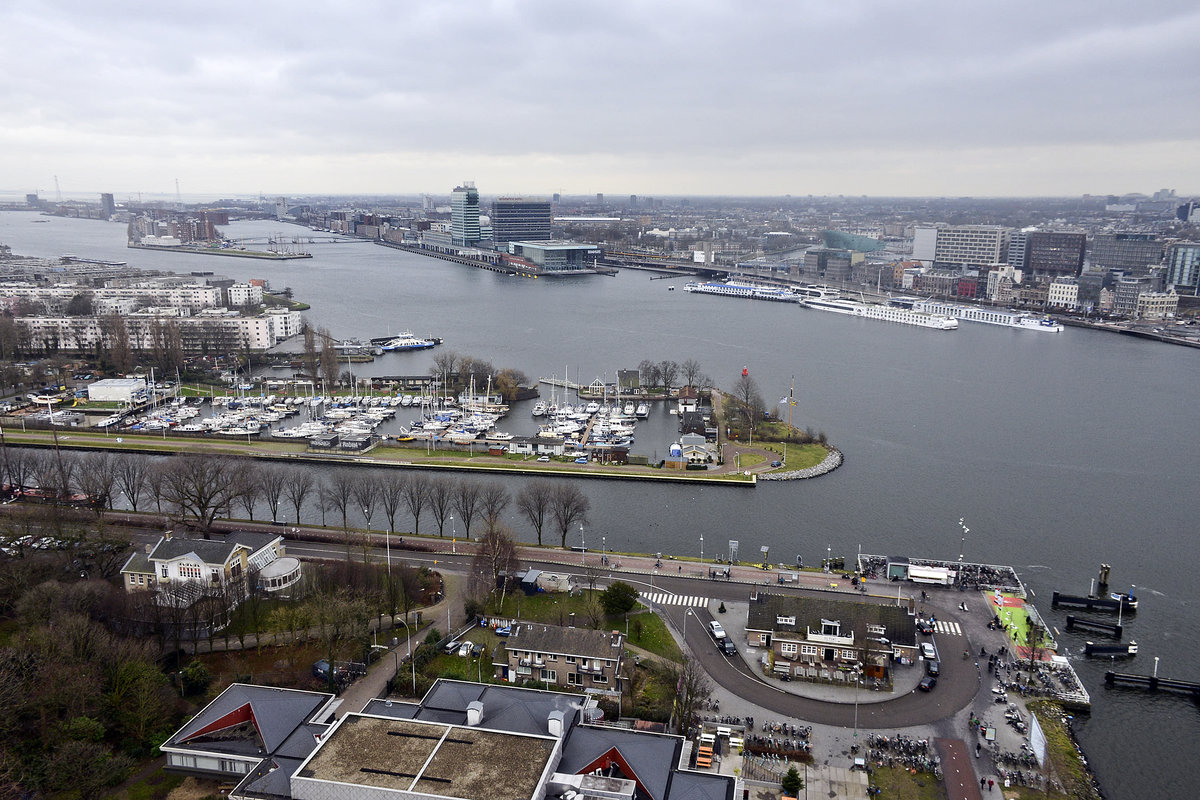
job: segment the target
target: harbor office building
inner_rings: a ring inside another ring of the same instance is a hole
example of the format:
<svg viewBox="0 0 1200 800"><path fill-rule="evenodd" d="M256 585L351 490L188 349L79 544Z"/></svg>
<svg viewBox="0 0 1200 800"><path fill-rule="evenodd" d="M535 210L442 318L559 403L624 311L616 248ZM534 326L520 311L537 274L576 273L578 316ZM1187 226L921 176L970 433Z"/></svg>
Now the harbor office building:
<svg viewBox="0 0 1200 800"><path fill-rule="evenodd" d="M523 262L542 272L563 272L587 269L591 269L593 265L602 255L601 249L595 245L556 241L531 242L527 241L511 241L508 245L509 258L504 259L510 263L516 261Z"/></svg>
<svg viewBox="0 0 1200 800"><path fill-rule="evenodd" d="M906 609L857 600L798 597L760 593L750 603L746 628L749 646L770 648L771 674L816 681L852 681L855 673L881 681L891 681L891 662L900 657L917 658L916 624Z"/></svg>

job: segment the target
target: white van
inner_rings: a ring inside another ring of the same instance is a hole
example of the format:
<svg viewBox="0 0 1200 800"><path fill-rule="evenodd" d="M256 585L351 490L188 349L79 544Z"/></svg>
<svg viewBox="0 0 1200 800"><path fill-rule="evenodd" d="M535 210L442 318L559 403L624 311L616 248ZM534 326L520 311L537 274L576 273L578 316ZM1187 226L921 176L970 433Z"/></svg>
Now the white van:
<svg viewBox="0 0 1200 800"><path fill-rule="evenodd" d="M726 634L719 622L715 620L709 623L710 632L714 639L719 640L726 638Z"/></svg>

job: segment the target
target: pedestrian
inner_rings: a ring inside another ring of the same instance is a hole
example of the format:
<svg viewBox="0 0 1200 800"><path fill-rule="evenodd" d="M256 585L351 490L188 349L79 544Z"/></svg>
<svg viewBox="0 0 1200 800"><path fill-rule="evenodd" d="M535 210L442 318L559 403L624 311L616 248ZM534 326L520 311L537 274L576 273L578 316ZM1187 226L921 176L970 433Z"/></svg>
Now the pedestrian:
<svg viewBox="0 0 1200 800"><path fill-rule="evenodd" d="M994 780L989 778L988 781L988 788L989 792L993 791L994 784Z"/></svg>
<svg viewBox="0 0 1200 800"><path fill-rule="evenodd" d="M982 777L981 777L980 781L981 787L981 791L984 787L985 789L987 779Z"/></svg>

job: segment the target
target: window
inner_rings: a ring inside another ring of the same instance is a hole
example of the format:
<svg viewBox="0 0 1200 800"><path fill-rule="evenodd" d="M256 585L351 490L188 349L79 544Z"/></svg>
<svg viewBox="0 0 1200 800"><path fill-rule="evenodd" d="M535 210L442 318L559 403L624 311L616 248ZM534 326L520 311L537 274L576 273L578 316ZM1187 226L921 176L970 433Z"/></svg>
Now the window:
<svg viewBox="0 0 1200 800"><path fill-rule="evenodd" d="M849 660L856 660L856 652L853 650L841 650L841 658Z"/></svg>
<svg viewBox="0 0 1200 800"><path fill-rule="evenodd" d="M549 682L557 682L556 670L546 669L540 670L541 680Z"/></svg>
<svg viewBox="0 0 1200 800"><path fill-rule="evenodd" d="M572 656L565 656L565 662L569 664L573 664L576 663L576 657Z"/></svg>
<svg viewBox="0 0 1200 800"><path fill-rule="evenodd" d="M601 674L597 674L592 676L593 683L600 684L604 684L608 683L608 676Z"/></svg>
<svg viewBox="0 0 1200 800"><path fill-rule="evenodd" d="M167 564L161 564L161 577L165 579L169 577L169 568Z"/></svg>
<svg viewBox="0 0 1200 800"><path fill-rule="evenodd" d="M143 586L146 582L146 576L144 575L139 575L138 578L138 583Z"/></svg>
<svg viewBox="0 0 1200 800"><path fill-rule="evenodd" d="M794 626L796 623L796 618L793 614L792 616L777 616L776 623L777 625L781 625Z"/></svg>
<svg viewBox="0 0 1200 800"><path fill-rule="evenodd" d="M178 572L181 577L187 579L200 579L202 576L201 566L186 562L178 565Z"/></svg>
<svg viewBox="0 0 1200 800"><path fill-rule="evenodd" d="M814 656L818 655L818 647L814 645L801 645L801 654L808 656Z"/></svg>
<svg viewBox="0 0 1200 800"><path fill-rule="evenodd" d="M792 658L795 657L798 651L798 646L796 643L786 642L782 642L780 645L781 655L788 658Z"/></svg>
<svg viewBox="0 0 1200 800"><path fill-rule="evenodd" d="M840 621L834 621L823 619L821 620L822 630L822 634L828 636L840 636Z"/></svg>
<svg viewBox="0 0 1200 800"><path fill-rule="evenodd" d="M128 580L131 585L136 583L137 581L137 576L130 574Z"/></svg>
<svg viewBox="0 0 1200 800"><path fill-rule="evenodd" d="M868 634L879 636L885 635L886 630L885 626L877 624L868 624L866 629Z"/></svg>
<svg viewBox="0 0 1200 800"><path fill-rule="evenodd" d="M577 673L567 673L567 681L568 685L579 685L582 683L581 676Z"/></svg>
<svg viewBox="0 0 1200 800"><path fill-rule="evenodd" d="M215 568L211 569L210 578L213 583L219 582L220 576L220 571Z"/></svg>
<svg viewBox="0 0 1200 800"><path fill-rule="evenodd" d="M547 656L547 660L550 661L557 661L557 655L553 654L548 654Z"/></svg>

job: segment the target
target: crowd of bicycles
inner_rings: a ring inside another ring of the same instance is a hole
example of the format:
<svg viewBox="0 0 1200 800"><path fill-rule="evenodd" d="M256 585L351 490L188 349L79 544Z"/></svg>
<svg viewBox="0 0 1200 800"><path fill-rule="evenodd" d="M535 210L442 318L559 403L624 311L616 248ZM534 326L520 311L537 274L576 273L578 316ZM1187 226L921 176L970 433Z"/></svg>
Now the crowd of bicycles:
<svg viewBox="0 0 1200 800"><path fill-rule="evenodd" d="M999 589L1003 591L1022 592L1021 584L1014 570L1010 567L968 563L963 563L958 583L961 587L969 589ZM876 579L886 576L887 566L887 558L880 556L860 555L859 567L867 578ZM959 570L958 562L930 559L910 559L910 564L916 566L925 566Z"/></svg>
<svg viewBox="0 0 1200 800"><path fill-rule="evenodd" d="M898 734L891 736L869 734L866 738L867 748L865 760L868 765L879 768L888 767L898 767L931 773L938 779L942 779L941 758L931 751L928 740ZM852 752L857 752L857 745L851 747Z"/></svg>

